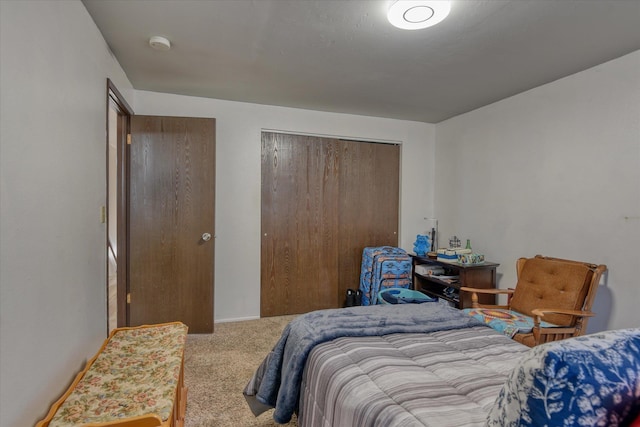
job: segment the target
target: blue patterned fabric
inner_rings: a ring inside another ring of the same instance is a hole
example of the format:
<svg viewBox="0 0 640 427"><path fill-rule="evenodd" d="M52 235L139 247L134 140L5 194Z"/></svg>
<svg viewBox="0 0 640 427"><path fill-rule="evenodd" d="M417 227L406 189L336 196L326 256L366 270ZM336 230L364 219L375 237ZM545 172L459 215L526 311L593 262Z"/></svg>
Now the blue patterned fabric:
<svg viewBox="0 0 640 427"><path fill-rule="evenodd" d="M411 285L411 259L403 249L389 246L384 246L380 247L364 247L359 288L362 292L362 305L372 305L377 303L377 296L380 290L388 288L409 288Z"/></svg>
<svg viewBox="0 0 640 427"><path fill-rule="evenodd" d="M532 332L534 326L534 322L533 318L512 310L489 308L472 308L462 310L468 314L499 332L511 337L519 333L528 333ZM541 321L540 326L544 328L555 327L559 326L548 322Z"/></svg>
<svg viewBox="0 0 640 427"><path fill-rule="evenodd" d="M367 295L370 291L372 281L375 259L381 255L393 255L397 253L397 248L389 246L384 246L380 247L365 247L363 251L359 288L363 294L363 300L369 300ZM364 305L369 305L363 303Z"/></svg>
<svg viewBox="0 0 640 427"><path fill-rule="evenodd" d="M437 302L438 298L427 295L419 291L401 288L392 288L390 289L385 289L380 291L377 298L378 300L378 304L417 304L429 302Z"/></svg>
<svg viewBox="0 0 640 427"><path fill-rule="evenodd" d="M510 375L488 416L487 426L511 427L542 426L618 426L629 425L640 412L640 328L606 332L558 341L534 347L520 361Z"/></svg>

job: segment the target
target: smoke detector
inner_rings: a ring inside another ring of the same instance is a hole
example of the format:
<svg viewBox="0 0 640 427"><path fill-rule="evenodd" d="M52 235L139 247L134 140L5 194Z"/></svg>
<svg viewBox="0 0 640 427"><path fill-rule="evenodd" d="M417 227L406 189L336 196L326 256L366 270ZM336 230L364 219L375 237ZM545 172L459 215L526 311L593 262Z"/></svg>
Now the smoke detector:
<svg viewBox="0 0 640 427"><path fill-rule="evenodd" d="M169 40L167 38L160 36L152 36L149 41L149 45L154 49L163 51L167 51L171 48L171 44Z"/></svg>

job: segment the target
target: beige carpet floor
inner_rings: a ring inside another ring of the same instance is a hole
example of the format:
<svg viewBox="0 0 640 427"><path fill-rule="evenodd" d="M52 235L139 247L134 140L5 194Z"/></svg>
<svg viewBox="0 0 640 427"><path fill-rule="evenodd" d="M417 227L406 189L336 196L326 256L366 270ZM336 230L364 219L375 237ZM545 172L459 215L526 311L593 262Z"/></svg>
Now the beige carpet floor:
<svg viewBox="0 0 640 427"><path fill-rule="evenodd" d="M258 366L275 344L285 326L294 316L279 316L247 321L215 324L214 334L188 335L185 352L185 384L188 389L187 409L185 423L185 427L243 426L254 426L258 427L279 426L272 420L272 410L254 418L246 403L242 391ZM287 426L298 426L295 417Z"/></svg>

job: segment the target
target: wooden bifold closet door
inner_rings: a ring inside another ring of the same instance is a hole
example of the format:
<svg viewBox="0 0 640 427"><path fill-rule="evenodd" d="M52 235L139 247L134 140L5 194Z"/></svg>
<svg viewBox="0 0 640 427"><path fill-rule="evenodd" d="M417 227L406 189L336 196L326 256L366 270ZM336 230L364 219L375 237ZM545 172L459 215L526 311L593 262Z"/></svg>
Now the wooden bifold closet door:
<svg viewBox="0 0 640 427"><path fill-rule="evenodd" d="M342 307L347 288L358 288L362 251L365 246L398 245L399 182L399 145L375 143L268 132L262 132L261 273L261 317L303 313L320 309Z"/></svg>

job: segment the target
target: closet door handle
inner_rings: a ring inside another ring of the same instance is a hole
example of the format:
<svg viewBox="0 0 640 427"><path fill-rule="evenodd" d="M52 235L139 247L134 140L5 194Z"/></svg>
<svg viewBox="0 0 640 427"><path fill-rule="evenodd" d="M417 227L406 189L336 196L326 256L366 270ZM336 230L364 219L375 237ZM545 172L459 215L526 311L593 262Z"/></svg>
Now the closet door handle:
<svg viewBox="0 0 640 427"><path fill-rule="evenodd" d="M202 236L202 240L206 242L210 240L212 236L211 235L210 233L203 233Z"/></svg>

